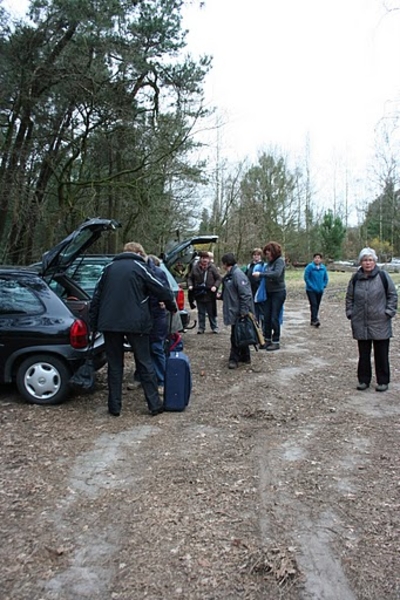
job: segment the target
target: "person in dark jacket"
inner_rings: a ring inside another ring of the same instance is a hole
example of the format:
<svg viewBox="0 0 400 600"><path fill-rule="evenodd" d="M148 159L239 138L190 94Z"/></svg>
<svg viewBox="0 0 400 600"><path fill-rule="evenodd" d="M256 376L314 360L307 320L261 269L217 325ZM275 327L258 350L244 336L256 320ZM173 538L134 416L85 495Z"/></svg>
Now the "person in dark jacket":
<svg viewBox="0 0 400 600"><path fill-rule="evenodd" d="M226 273L222 281L223 285L221 293L218 293L218 298L223 300L223 313L224 325L231 325L231 345L228 366L229 370L237 368L239 362L251 364L250 347L238 348L235 343L234 332L234 324L240 316L245 316L250 312L254 312L254 308L252 292L249 280L245 274L237 265L234 253L225 253L221 260Z"/></svg>
<svg viewBox="0 0 400 600"><path fill-rule="evenodd" d="M263 331L266 343L266 351L278 350L280 346L281 318L281 313L286 297L285 272L285 262L282 256L282 249L279 243L273 242L269 242L263 249L267 263L263 272L253 271L252 276L256 278L260 277L265 278L266 284L266 300L263 306L264 310Z"/></svg>
<svg viewBox="0 0 400 600"><path fill-rule="evenodd" d="M377 255L372 248L366 247L360 252L359 259L360 268L352 277L348 285L345 302L346 317L351 320L353 337L358 343L359 358L357 372L359 382L357 386L357 390L365 390L369 388L372 376L371 361L371 351L373 346L376 381L376 391L383 392L387 390L390 380L389 351L389 342L392 335L392 320L397 311L398 295L394 284L387 272L381 270L377 264Z"/></svg>
<svg viewBox="0 0 400 600"><path fill-rule="evenodd" d="M153 325L150 334L150 353L157 379L158 389L159 394L163 395L165 369L166 363L165 345L168 332L168 326L167 313L164 302L160 302L156 296L150 295L149 299L150 307L150 311L153 321ZM136 252L144 257L148 266L153 273L166 287L170 287L168 279L165 273L160 267L160 262L157 256L151 255L147 256L141 252L141 246L136 248ZM128 389L134 389L141 386L141 379L139 369L136 367L133 377L133 381L128 384Z"/></svg>
<svg viewBox="0 0 400 600"><path fill-rule="evenodd" d="M309 301L311 316L311 325L317 328L320 326L319 315L319 311L320 305L324 291L329 281L327 269L322 262L322 254L317 252L313 256L313 260L306 267L304 273L304 279L306 287L306 293Z"/></svg>
<svg viewBox="0 0 400 600"><path fill-rule="evenodd" d="M216 300L217 296L217 292L222 280L218 270L211 260L208 252L202 251L199 255L199 260L193 265L188 278L188 291L191 297L193 297L197 305L198 317L198 334L204 334L206 326L206 315L208 315L210 326L213 333L218 333L217 312Z"/></svg>
<svg viewBox="0 0 400 600"><path fill-rule="evenodd" d="M156 376L150 354L150 335L153 323L150 311L149 295L152 295L165 304L168 311L175 313L177 309L172 290L153 275L143 256L131 250L142 246L132 242L125 244L123 253L117 255L105 269L95 289L90 309L89 318L92 331L103 331L108 364L108 408L111 415L120 416L122 401L122 386L124 363L124 341L126 337L132 349L136 364L140 371L141 381L150 413L155 416L163 411L163 405L159 396Z"/></svg>

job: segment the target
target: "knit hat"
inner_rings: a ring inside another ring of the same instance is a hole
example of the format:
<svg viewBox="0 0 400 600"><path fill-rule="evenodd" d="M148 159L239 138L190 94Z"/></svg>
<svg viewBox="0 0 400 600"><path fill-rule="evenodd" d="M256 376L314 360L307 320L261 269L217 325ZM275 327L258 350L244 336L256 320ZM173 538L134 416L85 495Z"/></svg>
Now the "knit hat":
<svg viewBox="0 0 400 600"><path fill-rule="evenodd" d="M361 263L362 259L366 257L372 257L372 258L376 263L378 260L378 258L375 251L371 248L370 247L366 247L361 250L361 251L358 258L359 263Z"/></svg>

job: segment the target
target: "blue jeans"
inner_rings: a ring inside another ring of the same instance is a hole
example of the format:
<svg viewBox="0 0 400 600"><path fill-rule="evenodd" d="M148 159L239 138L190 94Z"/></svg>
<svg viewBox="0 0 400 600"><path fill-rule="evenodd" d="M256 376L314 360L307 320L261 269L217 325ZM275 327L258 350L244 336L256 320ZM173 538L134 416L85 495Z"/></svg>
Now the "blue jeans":
<svg viewBox="0 0 400 600"><path fill-rule="evenodd" d="M166 357L164 347L164 341L160 340L161 341L154 341L150 343L150 354L152 363L156 374L157 382L158 386L164 386L164 380L166 364ZM140 367L137 365L134 373L133 380L141 383Z"/></svg>
<svg viewBox="0 0 400 600"><path fill-rule="evenodd" d="M254 303L255 313L255 318L260 325L263 320L263 311L262 306L264 303L265 302L261 302L257 303Z"/></svg>
<svg viewBox="0 0 400 600"><path fill-rule="evenodd" d="M264 317L264 336L266 341L278 342L280 341L281 321L280 317L282 308L286 298L286 290L274 292L268 293L267 300L263 303Z"/></svg>
<svg viewBox="0 0 400 600"><path fill-rule="evenodd" d="M150 347L150 351L153 364L156 373L158 385L163 387L164 383L164 378L166 363L166 357L164 349L164 341L155 341L151 342Z"/></svg>

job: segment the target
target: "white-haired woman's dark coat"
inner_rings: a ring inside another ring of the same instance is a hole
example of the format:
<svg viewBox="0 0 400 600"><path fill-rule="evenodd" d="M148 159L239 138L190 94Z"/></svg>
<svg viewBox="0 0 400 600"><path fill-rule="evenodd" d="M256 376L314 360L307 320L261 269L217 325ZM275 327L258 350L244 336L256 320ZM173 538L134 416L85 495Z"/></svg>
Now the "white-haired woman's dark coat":
<svg viewBox="0 0 400 600"><path fill-rule="evenodd" d="M250 312L254 312L254 307L251 286L248 278L237 265L233 265L231 270L224 276L223 281L222 297L223 301L223 319L225 325L233 325L239 316L248 314Z"/></svg>
<svg viewBox="0 0 400 600"><path fill-rule="evenodd" d="M376 266L368 276L360 268L349 282L346 295L346 316L351 322L353 338L357 340L384 340L392 337L392 318L396 315L398 296L394 283L386 272L382 272L382 276L387 278L387 290L379 273L380 267Z"/></svg>

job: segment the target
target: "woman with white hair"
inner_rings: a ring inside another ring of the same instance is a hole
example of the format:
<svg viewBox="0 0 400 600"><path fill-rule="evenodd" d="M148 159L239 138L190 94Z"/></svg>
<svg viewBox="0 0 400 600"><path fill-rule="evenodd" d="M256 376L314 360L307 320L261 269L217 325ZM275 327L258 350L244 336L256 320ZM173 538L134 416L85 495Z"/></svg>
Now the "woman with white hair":
<svg viewBox="0 0 400 600"><path fill-rule="evenodd" d="M359 357L357 373L359 382L357 386L357 390L365 390L369 388L372 376L371 361L371 352L373 346L376 382L376 391L383 392L387 390L390 380L389 353L389 341L392 336L392 319L397 311L397 292L394 284L387 272L380 269L377 264L377 255L372 248L366 247L360 252L359 261L360 266L349 282L346 295L346 317L351 320L353 337L358 343Z"/></svg>

